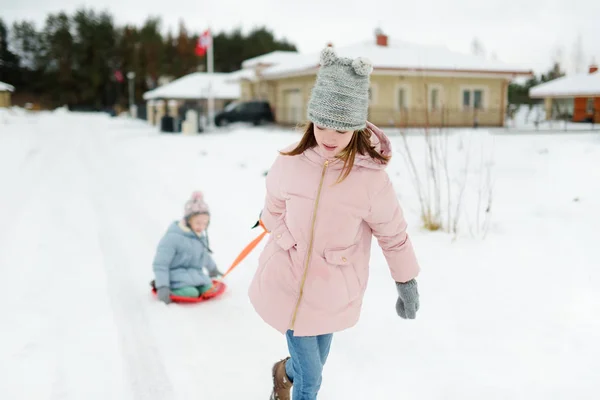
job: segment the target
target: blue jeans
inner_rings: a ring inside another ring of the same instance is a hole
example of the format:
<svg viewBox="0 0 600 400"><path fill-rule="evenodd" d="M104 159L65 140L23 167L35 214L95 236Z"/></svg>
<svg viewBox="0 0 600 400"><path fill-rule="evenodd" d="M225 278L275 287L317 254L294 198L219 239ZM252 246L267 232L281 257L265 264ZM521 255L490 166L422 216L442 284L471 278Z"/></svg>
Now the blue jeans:
<svg viewBox="0 0 600 400"><path fill-rule="evenodd" d="M286 334L289 352L291 357L286 363L286 372L289 378L293 383L293 400L316 400L322 381L322 371L329 353L331 343L333 334L329 334L314 336L297 337L293 336L293 331L288 330Z"/></svg>

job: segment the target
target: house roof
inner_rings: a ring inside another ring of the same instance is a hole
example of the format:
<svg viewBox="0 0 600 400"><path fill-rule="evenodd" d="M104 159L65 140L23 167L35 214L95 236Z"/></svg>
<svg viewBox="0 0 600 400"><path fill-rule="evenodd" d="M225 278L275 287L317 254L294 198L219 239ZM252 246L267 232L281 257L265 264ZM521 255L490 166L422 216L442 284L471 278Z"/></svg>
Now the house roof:
<svg viewBox="0 0 600 400"><path fill-rule="evenodd" d="M553 97L558 97L595 96L600 96L600 71L593 73L584 73L573 75L564 76L542 84L530 88L529 93L530 97L536 98Z"/></svg>
<svg viewBox="0 0 600 400"><path fill-rule="evenodd" d="M14 90L14 86L8 84L0 81L0 92L3 91L13 92Z"/></svg>
<svg viewBox="0 0 600 400"><path fill-rule="evenodd" d="M489 59L479 56L454 52L442 46L423 45L400 41L388 40L388 46L379 46L373 41L363 42L347 46L334 48L338 56L351 58L366 57L374 64L374 75L383 70L431 71L436 73L451 72L479 73L509 75L513 77L524 75L532 75L532 70L527 68ZM318 66L320 51L309 54L298 54L294 57L290 57L263 71L263 77L268 78L273 78L305 73L313 73Z"/></svg>
<svg viewBox="0 0 600 400"><path fill-rule="evenodd" d="M242 64L242 69L251 68L261 64L268 65L279 64L293 58L299 54L298 52L294 51L284 51L278 50L245 60Z"/></svg>
<svg viewBox="0 0 600 400"><path fill-rule="evenodd" d="M147 92L143 96L145 100L156 99L182 99L193 100L206 98L212 89L213 97L217 99L236 99L240 97L240 85L234 82L228 82L229 73L215 73L211 74L202 72L196 72L177 79L169 83Z"/></svg>
<svg viewBox="0 0 600 400"><path fill-rule="evenodd" d="M229 73L227 78L226 79L227 82L234 82L239 83L239 81L244 80L249 80L253 81L256 80L256 73L254 69L242 69Z"/></svg>

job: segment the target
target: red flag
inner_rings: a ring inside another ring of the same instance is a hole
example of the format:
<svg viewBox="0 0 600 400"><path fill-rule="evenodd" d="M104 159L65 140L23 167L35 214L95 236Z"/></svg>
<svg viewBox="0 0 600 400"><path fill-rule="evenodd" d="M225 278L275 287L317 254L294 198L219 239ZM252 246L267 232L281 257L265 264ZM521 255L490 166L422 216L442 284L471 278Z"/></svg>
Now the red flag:
<svg viewBox="0 0 600 400"><path fill-rule="evenodd" d="M116 70L114 73L114 76L116 80L120 83L121 83L125 80L124 79L122 72L120 70Z"/></svg>
<svg viewBox="0 0 600 400"><path fill-rule="evenodd" d="M212 39L211 34L209 30L207 30L201 34L197 42L195 50L196 55L200 56L204 56L205 55L207 50L212 44Z"/></svg>

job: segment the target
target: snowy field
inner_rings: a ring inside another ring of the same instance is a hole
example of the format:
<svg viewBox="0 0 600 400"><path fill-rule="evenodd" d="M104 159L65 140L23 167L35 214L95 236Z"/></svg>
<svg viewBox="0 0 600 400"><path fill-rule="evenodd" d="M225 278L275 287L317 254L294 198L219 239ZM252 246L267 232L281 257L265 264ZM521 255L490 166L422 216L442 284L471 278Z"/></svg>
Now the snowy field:
<svg viewBox="0 0 600 400"><path fill-rule="evenodd" d="M227 279L230 290L218 300L194 306L163 305L150 296L151 264L157 243L171 221L180 217L184 202L192 190L203 190L214 213L209 235L217 263L223 271L258 231L252 229L264 201L264 175L279 149L299 138L291 129L239 127L200 136L161 135L143 122L99 115L61 112L28 114L16 109L0 113L0 399L109 400L268 399L272 363L287 355L284 338L261 321L247 300L247 289L257 264L260 246ZM594 400L600 397L600 235L600 135L587 133L545 135L494 135L494 203L490 228L487 238L422 231L417 199L400 152L388 168L404 208L422 270L420 277L421 309L415 321L404 321L395 315L395 289L383 257L375 241L370 278L361 320L355 328L335 335L319 399L382 399L423 400L561 399ZM450 152L458 148L459 134L450 138ZM396 150L401 150L402 137L391 137ZM415 135L408 138L413 143L423 140ZM483 129L474 133L491 137Z"/></svg>

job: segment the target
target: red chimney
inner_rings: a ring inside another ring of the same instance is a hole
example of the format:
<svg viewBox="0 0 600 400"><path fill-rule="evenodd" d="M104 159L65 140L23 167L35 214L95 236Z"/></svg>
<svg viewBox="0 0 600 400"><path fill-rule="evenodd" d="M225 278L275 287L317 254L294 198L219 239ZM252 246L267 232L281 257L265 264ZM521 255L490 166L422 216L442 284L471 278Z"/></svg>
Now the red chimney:
<svg viewBox="0 0 600 400"><path fill-rule="evenodd" d="M327 45L327 47L333 47L333 43L332 42L328 42Z"/></svg>
<svg viewBox="0 0 600 400"><path fill-rule="evenodd" d="M599 69L598 65L594 64L593 64L591 65L590 65L589 69L589 73L591 74L597 72Z"/></svg>
<svg viewBox="0 0 600 400"><path fill-rule="evenodd" d="M387 47L388 45L388 36L384 34L382 30L378 29L377 29L375 33L376 33L376 44L379 46Z"/></svg>
<svg viewBox="0 0 600 400"><path fill-rule="evenodd" d="M387 47L388 43L388 36L383 34L378 34L377 37L377 45L380 46Z"/></svg>

